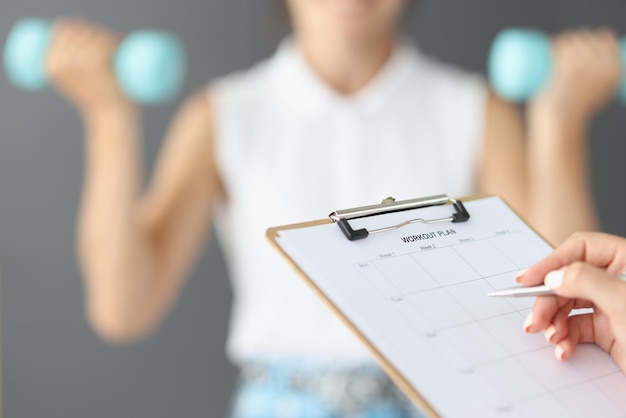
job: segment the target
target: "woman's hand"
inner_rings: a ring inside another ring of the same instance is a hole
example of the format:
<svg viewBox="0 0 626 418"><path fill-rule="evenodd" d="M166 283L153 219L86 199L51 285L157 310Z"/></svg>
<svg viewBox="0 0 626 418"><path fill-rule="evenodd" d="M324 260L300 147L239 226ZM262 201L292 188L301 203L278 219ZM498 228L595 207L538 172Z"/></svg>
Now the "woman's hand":
<svg viewBox="0 0 626 418"><path fill-rule="evenodd" d="M554 347L556 358L563 360L573 356L577 343L594 343L610 354L622 370L626 372L626 283L614 277L626 271L626 240L615 236L598 233L577 233L556 249L553 253L530 268L517 278L523 285L535 285L543 283L554 289L557 296L543 296L537 298L532 312L526 320L524 326L526 332L535 333L543 331L546 338ZM593 308L593 313L569 316L571 311L580 308Z"/></svg>
<svg viewBox="0 0 626 418"><path fill-rule="evenodd" d="M81 19L57 20L54 26L52 38L46 57L46 71L55 88L72 103L84 115L90 115L105 110L132 107L132 102L125 97L116 79L113 65L115 52L120 42L119 38L113 33L96 25Z"/></svg>
<svg viewBox="0 0 626 418"><path fill-rule="evenodd" d="M582 30L561 33L553 39L553 69L551 78L547 86L529 103L529 118L532 124L556 124L567 126L585 127L589 119L606 103L614 96L621 79L622 69L618 39L614 32L608 29Z"/></svg>

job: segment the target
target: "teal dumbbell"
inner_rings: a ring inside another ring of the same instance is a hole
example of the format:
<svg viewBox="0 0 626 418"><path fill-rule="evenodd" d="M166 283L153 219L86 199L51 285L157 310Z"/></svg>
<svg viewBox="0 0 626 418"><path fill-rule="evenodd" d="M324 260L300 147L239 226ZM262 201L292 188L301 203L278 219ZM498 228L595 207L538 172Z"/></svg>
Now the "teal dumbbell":
<svg viewBox="0 0 626 418"><path fill-rule="evenodd" d="M179 92L185 75L186 63L185 52L181 42L173 35L162 31L144 30L132 33L123 40L115 54L114 61L115 73L122 89L129 98L142 103L158 103L172 98ZM39 19L25 19L16 23L9 34L4 50L4 63L8 77L12 83L21 88L32 90L40 90L48 84L44 66L46 52L51 38L52 22Z"/></svg>
<svg viewBox="0 0 626 418"><path fill-rule="evenodd" d="M490 81L495 91L504 98L515 101L522 101L531 97L543 88L548 83L553 64L551 42L549 36L537 30L525 29L508 29L501 32L493 42L489 56L488 68ZM626 103L626 79L624 79L618 88L617 96L621 102ZM626 39L622 38L620 45L622 63L626 68Z"/></svg>

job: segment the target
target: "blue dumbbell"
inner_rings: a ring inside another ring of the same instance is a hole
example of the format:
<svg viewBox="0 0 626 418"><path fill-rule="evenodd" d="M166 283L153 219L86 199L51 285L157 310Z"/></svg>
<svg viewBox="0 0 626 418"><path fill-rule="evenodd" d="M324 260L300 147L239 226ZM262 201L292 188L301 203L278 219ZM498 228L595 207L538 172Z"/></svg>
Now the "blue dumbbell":
<svg viewBox="0 0 626 418"><path fill-rule="evenodd" d="M548 35L536 30L524 29L508 29L501 32L493 42L490 53L488 67L491 84L497 93L504 98L515 101L522 101L531 97L543 88L549 80L552 69L552 58L551 41ZM617 95L621 102L626 103L626 79L624 79L618 88ZM626 39L622 38L620 45L622 62L626 68Z"/></svg>
<svg viewBox="0 0 626 418"><path fill-rule="evenodd" d="M116 75L122 89L129 98L142 103L156 103L165 101L176 95L180 89L185 75L186 62L184 49L180 41L174 36L165 32L144 30L132 33L123 40L115 54L114 65ZM8 36L4 51L4 62L7 74L12 83L19 87L31 90L43 89L48 83L44 65L46 52L51 38L52 22L39 19L25 19L16 23Z"/></svg>

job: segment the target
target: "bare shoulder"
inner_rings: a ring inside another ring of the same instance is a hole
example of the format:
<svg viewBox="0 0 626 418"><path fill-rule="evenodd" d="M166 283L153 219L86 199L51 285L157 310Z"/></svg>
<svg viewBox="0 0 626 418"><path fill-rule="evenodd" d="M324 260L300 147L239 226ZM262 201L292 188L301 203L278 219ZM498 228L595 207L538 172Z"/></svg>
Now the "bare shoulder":
<svg viewBox="0 0 626 418"><path fill-rule="evenodd" d="M213 152L213 108L212 101L208 93L203 90L199 90L190 94L184 101L180 107L174 119L167 137L167 147L178 149L185 149L189 156L195 154L199 158L202 156L210 157Z"/></svg>
<svg viewBox="0 0 626 418"><path fill-rule="evenodd" d="M187 123L194 122L194 124L210 126L212 124L213 116L213 101L210 95L207 91L200 89L190 94L184 101L179 109L177 119L183 117Z"/></svg>
<svg viewBox="0 0 626 418"><path fill-rule="evenodd" d="M183 102L177 112L171 124L165 139L157 167L155 186L159 189L172 187L178 184L194 184L216 176L215 167L213 137L213 117L212 102L206 91L200 90L190 94Z"/></svg>
<svg viewBox="0 0 626 418"><path fill-rule="evenodd" d="M485 125L485 143L488 146L494 142L501 145L515 143L522 144L524 141L525 131L522 112L519 106L513 103L506 101L499 97L494 93L490 91L486 102Z"/></svg>
<svg viewBox="0 0 626 418"><path fill-rule="evenodd" d="M523 215L526 213L526 185L525 136L521 112L519 107L500 98L490 91L486 104L485 127L482 160L479 173L478 189L482 192L501 196L519 212Z"/></svg>
<svg viewBox="0 0 626 418"><path fill-rule="evenodd" d="M487 116L487 123L499 123L516 121L520 124L522 119L521 110L516 104L509 102L501 98L491 90L489 90L486 102Z"/></svg>

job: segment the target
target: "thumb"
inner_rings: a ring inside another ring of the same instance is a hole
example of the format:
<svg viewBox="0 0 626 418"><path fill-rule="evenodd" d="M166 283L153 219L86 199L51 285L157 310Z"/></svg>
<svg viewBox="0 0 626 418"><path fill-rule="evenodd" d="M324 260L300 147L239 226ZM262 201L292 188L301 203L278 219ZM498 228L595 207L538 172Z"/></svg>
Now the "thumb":
<svg viewBox="0 0 626 418"><path fill-rule="evenodd" d="M576 262L560 270L553 271L547 274L544 282L546 286L554 290L557 295L575 299L583 299L591 302L604 311L611 318L626 322L626 284L604 270L583 262Z"/></svg>

